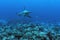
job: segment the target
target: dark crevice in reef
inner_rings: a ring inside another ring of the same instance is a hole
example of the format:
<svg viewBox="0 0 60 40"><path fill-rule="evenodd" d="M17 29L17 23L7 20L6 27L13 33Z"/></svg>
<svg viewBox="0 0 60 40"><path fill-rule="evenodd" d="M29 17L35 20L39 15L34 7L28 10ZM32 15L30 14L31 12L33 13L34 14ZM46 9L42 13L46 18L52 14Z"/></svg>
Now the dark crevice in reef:
<svg viewBox="0 0 60 40"><path fill-rule="evenodd" d="M50 40L54 39L53 38L50 31L49 33L48 31L47 35Z"/></svg>
<svg viewBox="0 0 60 40"><path fill-rule="evenodd" d="M22 36L15 35L15 39L16 38L19 40Z"/></svg>

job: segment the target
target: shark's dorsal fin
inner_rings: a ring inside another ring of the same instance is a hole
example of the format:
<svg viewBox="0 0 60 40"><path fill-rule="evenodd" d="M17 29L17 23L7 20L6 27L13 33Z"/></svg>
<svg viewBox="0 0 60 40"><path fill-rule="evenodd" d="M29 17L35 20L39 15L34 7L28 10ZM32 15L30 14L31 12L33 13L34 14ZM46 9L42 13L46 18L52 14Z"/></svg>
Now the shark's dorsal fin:
<svg viewBox="0 0 60 40"><path fill-rule="evenodd" d="M27 9L26 8L24 5L23 10L23 11Z"/></svg>

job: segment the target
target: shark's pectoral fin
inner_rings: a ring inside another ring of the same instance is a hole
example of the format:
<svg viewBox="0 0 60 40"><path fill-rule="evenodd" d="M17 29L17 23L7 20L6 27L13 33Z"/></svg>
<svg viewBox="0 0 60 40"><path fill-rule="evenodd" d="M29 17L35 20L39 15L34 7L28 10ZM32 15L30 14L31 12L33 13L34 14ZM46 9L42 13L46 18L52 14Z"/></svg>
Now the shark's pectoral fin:
<svg viewBox="0 0 60 40"><path fill-rule="evenodd" d="M29 18L33 18L31 16L27 16Z"/></svg>

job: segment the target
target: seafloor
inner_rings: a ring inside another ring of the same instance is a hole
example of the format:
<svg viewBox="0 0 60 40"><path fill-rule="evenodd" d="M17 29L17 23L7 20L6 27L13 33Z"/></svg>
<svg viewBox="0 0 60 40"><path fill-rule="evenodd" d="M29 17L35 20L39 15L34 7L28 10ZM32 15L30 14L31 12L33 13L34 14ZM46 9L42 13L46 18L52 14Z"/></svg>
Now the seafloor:
<svg viewBox="0 0 60 40"><path fill-rule="evenodd" d="M57 25L55 24L56 25L52 24L54 25L48 24L47 25L41 24L30 23L26 23L22 24L18 23L17 24L3 25L1 23L0 28L0 40L60 40L60 25Z"/></svg>

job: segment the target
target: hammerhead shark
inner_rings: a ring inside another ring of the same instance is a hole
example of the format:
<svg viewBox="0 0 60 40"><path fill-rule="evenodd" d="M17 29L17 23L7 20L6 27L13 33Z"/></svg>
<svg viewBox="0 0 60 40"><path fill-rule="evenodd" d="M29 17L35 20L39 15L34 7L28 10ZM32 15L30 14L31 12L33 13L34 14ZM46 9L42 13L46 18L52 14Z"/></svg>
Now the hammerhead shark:
<svg viewBox="0 0 60 40"><path fill-rule="evenodd" d="M27 10L23 10L22 12L17 13L18 16L22 16L30 18L32 18L30 15L31 12Z"/></svg>

